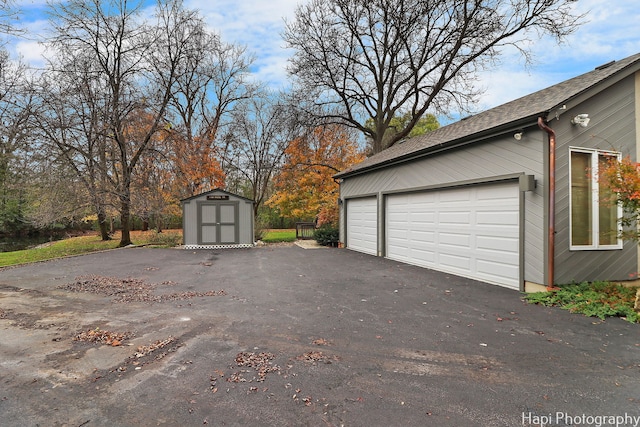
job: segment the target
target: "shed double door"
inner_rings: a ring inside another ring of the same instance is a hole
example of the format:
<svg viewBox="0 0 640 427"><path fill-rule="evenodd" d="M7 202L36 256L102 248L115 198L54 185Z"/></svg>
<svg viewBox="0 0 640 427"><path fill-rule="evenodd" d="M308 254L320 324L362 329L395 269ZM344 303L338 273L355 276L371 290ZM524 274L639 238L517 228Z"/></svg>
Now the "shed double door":
<svg viewBox="0 0 640 427"><path fill-rule="evenodd" d="M218 202L216 203L201 203L198 207L198 222L199 226L198 235L198 244L204 245L227 244L235 244L239 243L239 230L238 225L239 219L237 202Z"/></svg>

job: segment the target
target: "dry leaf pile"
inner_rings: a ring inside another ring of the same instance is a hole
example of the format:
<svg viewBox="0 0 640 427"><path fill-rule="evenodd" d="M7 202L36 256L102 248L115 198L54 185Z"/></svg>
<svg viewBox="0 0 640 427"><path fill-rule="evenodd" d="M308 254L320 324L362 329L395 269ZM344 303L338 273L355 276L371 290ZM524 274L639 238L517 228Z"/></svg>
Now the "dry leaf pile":
<svg viewBox="0 0 640 427"><path fill-rule="evenodd" d="M180 300L187 300L198 297L224 296L226 293L223 289L218 291L196 292L191 291L179 293L165 294L153 297L153 302L162 302Z"/></svg>
<svg viewBox="0 0 640 427"><path fill-rule="evenodd" d="M254 369L258 376L255 380L261 382L265 380L267 374L273 372L279 372L281 368L277 365L273 365L271 362L275 357L272 353L262 352L258 353L250 352L241 352L237 354L235 360L238 367L249 367ZM242 382L246 381L241 374L249 371L243 370L243 371L234 373L226 380L230 382Z"/></svg>
<svg viewBox="0 0 640 427"><path fill-rule="evenodd" d="M122 332L124 333L113 332L97 328L90 330L81 332L81 333L76 335L73 339L75 341L79 341L104 344L114 346L120 346L124 340L128 339L134 336L134 334L130 332Z"/></svg>
<svg viewBox="0 0 640 427"><path fill-rule="evenodd" d="M115 373L119 376L128 371L128 365L132 365L135 366L135 370L140 370L145 365L154 361L160 360L172 352L176 351L179 346L177 343L178 339L171 336L163 340L158 340L149 345L138 346L134 355L127 357L124 364L108 371L109 375ZM107 375L108 374L99 375L94 378L94 382ZM144 357L150 355L155 355L153 358L143 359ZM176 344L171 347L166 348L172 344ZM162 348L164 351L159 352Z"/></svg>
<svg viewBox="0 0 640 427"><path fill-rule="evenodd" d="M158 340L151 344L147 346L139 346L135 354L135 358L141 358L157 350L165 347L175 342L176 338L170 336L166 339L162 340ZM164 356L163 353L160 358Z"/></svg>
<svg viewBox="0 0 640 427"><path fill-rule="evenodd" d="M153 291L156 287L155 285L146 283L140 279L108 277L95 275L77 276L75 282L59 286L56 288L74 292L82 292L115 297L113 301L122 303L137 302L162 302L183 300L187 300L198 297L222 296L226 294L225 290L201 292L188 292L153 295ZM175 285L175 282L167 281L160 284L165 286Z"/></svg>
<svg viewBox="0 0 640 427"><path fill-rule="evenodd" d="M326 364L331 364L333 360L337 360L337 356L331 356L327 355L320 351L309 351L300 355L295 358L296 360L303 361L306 363L317 364L318 362L322 362Z"/></svg>

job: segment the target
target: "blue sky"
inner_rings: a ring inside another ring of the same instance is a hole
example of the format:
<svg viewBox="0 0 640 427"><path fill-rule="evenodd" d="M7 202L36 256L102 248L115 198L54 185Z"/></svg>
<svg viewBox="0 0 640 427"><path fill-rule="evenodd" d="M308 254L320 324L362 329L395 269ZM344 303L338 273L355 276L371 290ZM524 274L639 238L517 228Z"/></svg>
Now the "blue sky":
<svg viewBox="0 0 640 427"><path fill-rule="evenodd" d="M586 23L563 44L558 46L553 39L535 40L531 46L536 61L528 68L515 52L505 52L502 62L493 70L482 74L477 85L484 90L478 111L495 106L591 70L599 65L640 52L640 10L636 0L577 0L572 6L581 13L587 13ZM275 87L286 86L286 65L290 52L284 49L280 35L284 26L284 19L292 19L298 0L185 0L186 7L200 10L212 30L220 34L225 41L244 45L257 57L254 69L257 78ZM45 0L15 0L24 11L22 22L29 34L29 40L16 41L10 47L14 53L35 64L40 61L42 49L36 42L47 26L46 19L42 12L45 6Z"/></svg>

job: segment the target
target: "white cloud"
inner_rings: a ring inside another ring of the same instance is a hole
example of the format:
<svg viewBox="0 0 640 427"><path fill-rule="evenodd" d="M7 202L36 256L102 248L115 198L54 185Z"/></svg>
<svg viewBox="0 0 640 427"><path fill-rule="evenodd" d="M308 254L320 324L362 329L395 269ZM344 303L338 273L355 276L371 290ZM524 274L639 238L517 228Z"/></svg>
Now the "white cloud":
<svg viewBox="0 0 640 427"><path fill-rule="evenodd" d="M284 19L292 19L299 0L247 1L224 0L212 2L208 0L193 0L185 2L186 7L199 10L205 19L211 30L221 35L223 41L247 46L248 51L256 56L254 70L256 79L263 81L276 87L285 87L287 78L286 65L291 52L286 50L281 35L285 27Z"/></svg>
<svg viewBox="0 0 640 427"><path fill-rule="evenodd" d="M484 108L493 107L592 70L597 66L614 60L618 60L640 52L640 35L637 30L637 24L640 20L640 9L632 2L617 0L606 2L599 0L582 0L573 4L577 13L587 13L584 24L563 43L559 44L549 37L534 41L531 45L531 49L535 56L533 64L527 69L515 52L508 52L504 55L501 63L496 69L481 75L481 86L487 89L480 105Z"/></svg>
<svg viewBox="0 0 640 427"><path fill-rule="evenodd" d="M33 41L19 41L14 45L15 49L15 55L21 58L27 63L40 69L44 64L44 58L43 56L45 49L43 45L37 42Z"/></svg>
<svg viewBox="0 0 640 427"><path fill-rule="evenodd" d="M601 64L640 52L640 35L636 29L640 18L640 10L634 2L626 0L579 0L572 5L577 12L587 13L585 24L560 45L550 38L532 40L530 45L535 55L535 61L528 69L516 53L507 50L500 64L492 70L481 74L479 86L486 89L481 101L481 108L489 108L586 72ZM277 88L287 86L286 64L292 52L284 49L284 42L281 37L285 19L292 20L299 0L185 0L185 7L199 10L212 31L220 34L225 42L243 45L257 57L253 68L256 79L267 83ZM42 13L46 0L17 0L16 4L25 10L24 20L31 36L28 40L17 40L13 49L29 61L37 61L43 49L35 43L47 24ZM147 0L151 8L154 2Z"/></svg>
<svg viewBox="0 0 640 427"><path fill-rule="evenodd" d="M504 70L503 68L488 72L482 74L480 85L484 92L478 107L479 110L483 110L493 107L529 94L549 85L546 77L541 74L533 74L521 69Z"/></svg>
<svg viewBox="0 0 640 427"><path fill-rule="evenodd" d="M534 55L534 62L528 69L517 54L507 52L496 68L481 75L480 87L486 89L480 106L484 108L492 107L586 72L601 64L640 52L640 37L637 31L637 24L640 20L640 9L632 2L621 0L612 0L606 3L599 0L581 0L573 5L576 12L587 13L584 24L562 44L558 45L551 37L531 41L530 45ZM187 7L199 9L212 29L220 34L225 41L243 44L257 56L255 71L257 78L278 87L286 85L286 63L291 53L284 50L281 35L284 28L284 18L292 20L298 0L279 0L269 1L257 0L237 2L230 0L215 1L205 0L192 0L187 3Z"/></svg>

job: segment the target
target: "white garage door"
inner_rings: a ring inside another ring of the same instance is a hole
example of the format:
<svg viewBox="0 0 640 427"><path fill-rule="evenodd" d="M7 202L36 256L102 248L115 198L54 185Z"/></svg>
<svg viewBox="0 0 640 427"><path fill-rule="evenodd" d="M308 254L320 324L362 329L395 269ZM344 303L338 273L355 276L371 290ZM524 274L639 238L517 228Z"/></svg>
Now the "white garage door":
<svg viewBox="0 0 640 427"><path fill-rule="evenodd" d="M347 200L347 217L346 226L347 248L374 255L377 255L377 198L362 198L360 199L353 199Z"/></svg>
<svg viewBox="0 0 640 427"><path fill-rule="evenodd" d="M386 222L386 253L388 258L455 274L512 288L519 289L519 191L517 183L471 186L454 189L388 196Z"/></svg>

